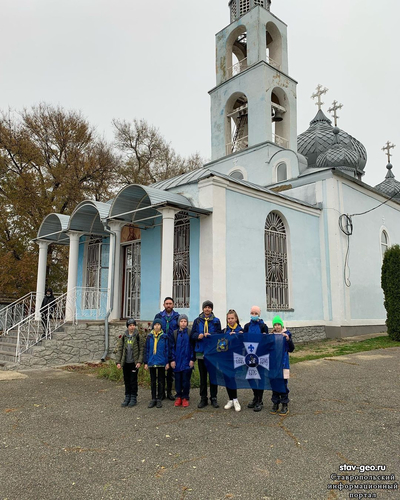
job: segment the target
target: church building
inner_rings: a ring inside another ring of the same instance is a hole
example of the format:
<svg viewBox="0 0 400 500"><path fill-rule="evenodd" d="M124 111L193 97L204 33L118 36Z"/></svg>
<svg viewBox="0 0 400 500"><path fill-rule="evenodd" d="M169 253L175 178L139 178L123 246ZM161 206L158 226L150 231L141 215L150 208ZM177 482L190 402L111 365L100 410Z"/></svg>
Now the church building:
<svg viewBox="0 0 400 500"><path fill-rule="evenodd" d="M400 183L395 180L390 162L391 144L386 144L389 161L386 179L373 188L362 181L367 160L366 147L335 123L338 106L333 106L334 122L323 113L321 99L326 90L318 85L315 95L318 109L307 130L298 135L296 82L289 70L287 26L271 12L271 0L230 0L230 23L216 35L216 86L210 90L212 160L202 168L149 186L127 185L109 202L82 201L70 216L50 214L43 221L36 236L39 249L37 304L41 303L45 287L47 250L49 243L69 246L68 293L68 320L94 319L111 322L130 317L149 322L162 307L164 296L174 296L176 309L193 320L201 311L202 301L213 300L215 313L224 323L227 310L233 307L245 324L252 304L260 305L264 322L270 326L272 317L278 313L299 339L311 328L319 332L321 339L384 331L386 315L380 281L382 258L387 247L400 241Z"/></svg>

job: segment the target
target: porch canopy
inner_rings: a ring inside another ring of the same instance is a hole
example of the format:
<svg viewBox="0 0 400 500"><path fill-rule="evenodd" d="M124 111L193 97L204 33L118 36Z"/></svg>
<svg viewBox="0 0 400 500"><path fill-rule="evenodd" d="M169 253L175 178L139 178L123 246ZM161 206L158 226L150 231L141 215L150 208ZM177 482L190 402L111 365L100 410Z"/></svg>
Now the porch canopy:
<svg viewBox="0 0 400 500"><path fill-rule="evenodd" d="M191 216L206 215L211 214L210 210L205 210L194 206L192 202L184 196L179 194L151 187L134 184L124 187L117 195L111 205L111 209L109 215L109 219L118 220L142 225L146 227L155 225L155 219L161 217L161 215L158 209L167 206L173 207L188 212Z"/></svg>
<svg viewBox="0 0 400 500"><path fill-rule="evenodd" d="M99 236L107 236L110 234L105 230L103 222L107 220L111 206L111 201L106 203L88 200L85 200L77 205L72 214L68 226L68 230L71 231L81 232L83 234L87 234Z"/></svg>
<svg viewBox="0 0 400 500"><path fill-rule="evenodd" d="M70 216L62 214L53 213L46 216L42 222L40 226L38 231L36 240L41 240L46 241L50 243L55 243L63 245L69 245L69 238L66 232L68 228L68 224L70 219Z"/></svg>

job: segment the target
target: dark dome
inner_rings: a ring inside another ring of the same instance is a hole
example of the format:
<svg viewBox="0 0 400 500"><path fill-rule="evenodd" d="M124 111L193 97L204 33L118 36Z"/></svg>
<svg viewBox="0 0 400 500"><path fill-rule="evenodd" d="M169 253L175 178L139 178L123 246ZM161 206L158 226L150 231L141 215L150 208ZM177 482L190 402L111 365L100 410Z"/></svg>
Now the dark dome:
<svg viewBox="0 0 400 500"><path fill-rule="evenodd" d="M376 189L380 191L387 196L396 200L396 201L400 201L400 182L396 180L394 175L391 170L392 170L392 164L388 163L386 167L388 170L384 181L375 186Z"/></svg>
<svg viewBox="0 0 400 500"><path fill-rule="evenodd" d="M323 168L344 167L343 170L351 169L356 171L359 176L363 174L367 159L367 155L365 147L356 139L344 131L332 126L331 120L325 116L323 112L319 110L316 116L310 123L310 127L304 132L298 136L298 152L306 157L308 161L308 168ZM318 158L323 154L323 158Z"/></svg>

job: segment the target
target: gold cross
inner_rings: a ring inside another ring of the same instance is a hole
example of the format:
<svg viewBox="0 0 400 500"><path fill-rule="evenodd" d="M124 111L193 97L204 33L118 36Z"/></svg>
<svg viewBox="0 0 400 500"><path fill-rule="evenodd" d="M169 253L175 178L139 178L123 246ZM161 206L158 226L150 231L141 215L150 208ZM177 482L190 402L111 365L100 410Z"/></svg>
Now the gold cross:
<svg viewBox="0 0 400 500"><path fill-rule="evenodd" d="M343 106L343 104L338 104L338 103L335 99L332 104L332 107L328 109L329 114L330 113L333 113L335 128L337 125L337 120L339 117L337 114L337 110L341 109Z"/></svg>
<svg viewBox="0 0 400 500"><path fill-rule="evenodd" d="M386 154L388 158L388 163L390 163L390 159L392 155L390 153L390 149L392 149L397 146L393 145L395 144L390 144L390 143L388 140L386 144L382 149L382 150L387 152L384 154Z"/></svg>
<svg viewBox="0 0 400 500"><path fill-rule="evenodd" d="M323 104L325 103L321 102L321 96L327 92L329 90L325 87L324 89L322 86L323 85L318 84L317 88L316 86L316 92L310 97L313 98L311 99L318 98L318 100L315 104L319 107L319 110L321 110L322 103Z"/></svg>

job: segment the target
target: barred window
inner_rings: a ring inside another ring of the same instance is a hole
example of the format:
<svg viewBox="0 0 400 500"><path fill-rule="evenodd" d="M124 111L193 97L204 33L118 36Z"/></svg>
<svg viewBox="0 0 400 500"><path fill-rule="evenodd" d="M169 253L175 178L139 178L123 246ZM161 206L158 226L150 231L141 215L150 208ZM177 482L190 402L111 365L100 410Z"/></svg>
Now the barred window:
<svg viewBox="0 0 400 500"><path fill-rule="evenodd" d="M289 310L288 270L287 257L287 238L286 229L283 221L277 213L271 212L267 217L265 225L265 254L266 284L267 310Z"/></svg>
<svg viewBox="0 0 400 500"><path fill-rule="evenodd" d="M174 254L173 277L173 295L176 308L188 308L190 305L190 220L188 214L185 212L180 212L175 215L174 238Z"/></svg>
<svg viewBox="0 0 400 500"><path fill-rule="evenodd" d="M87 251L86 274L86 288L91 290L86 290L83 297L84 305L84 309L98 309L100 306L100 296L98 292L100 288L101 283L102 255L102 238L95 237L91 236L88 244Z"/></svg>

